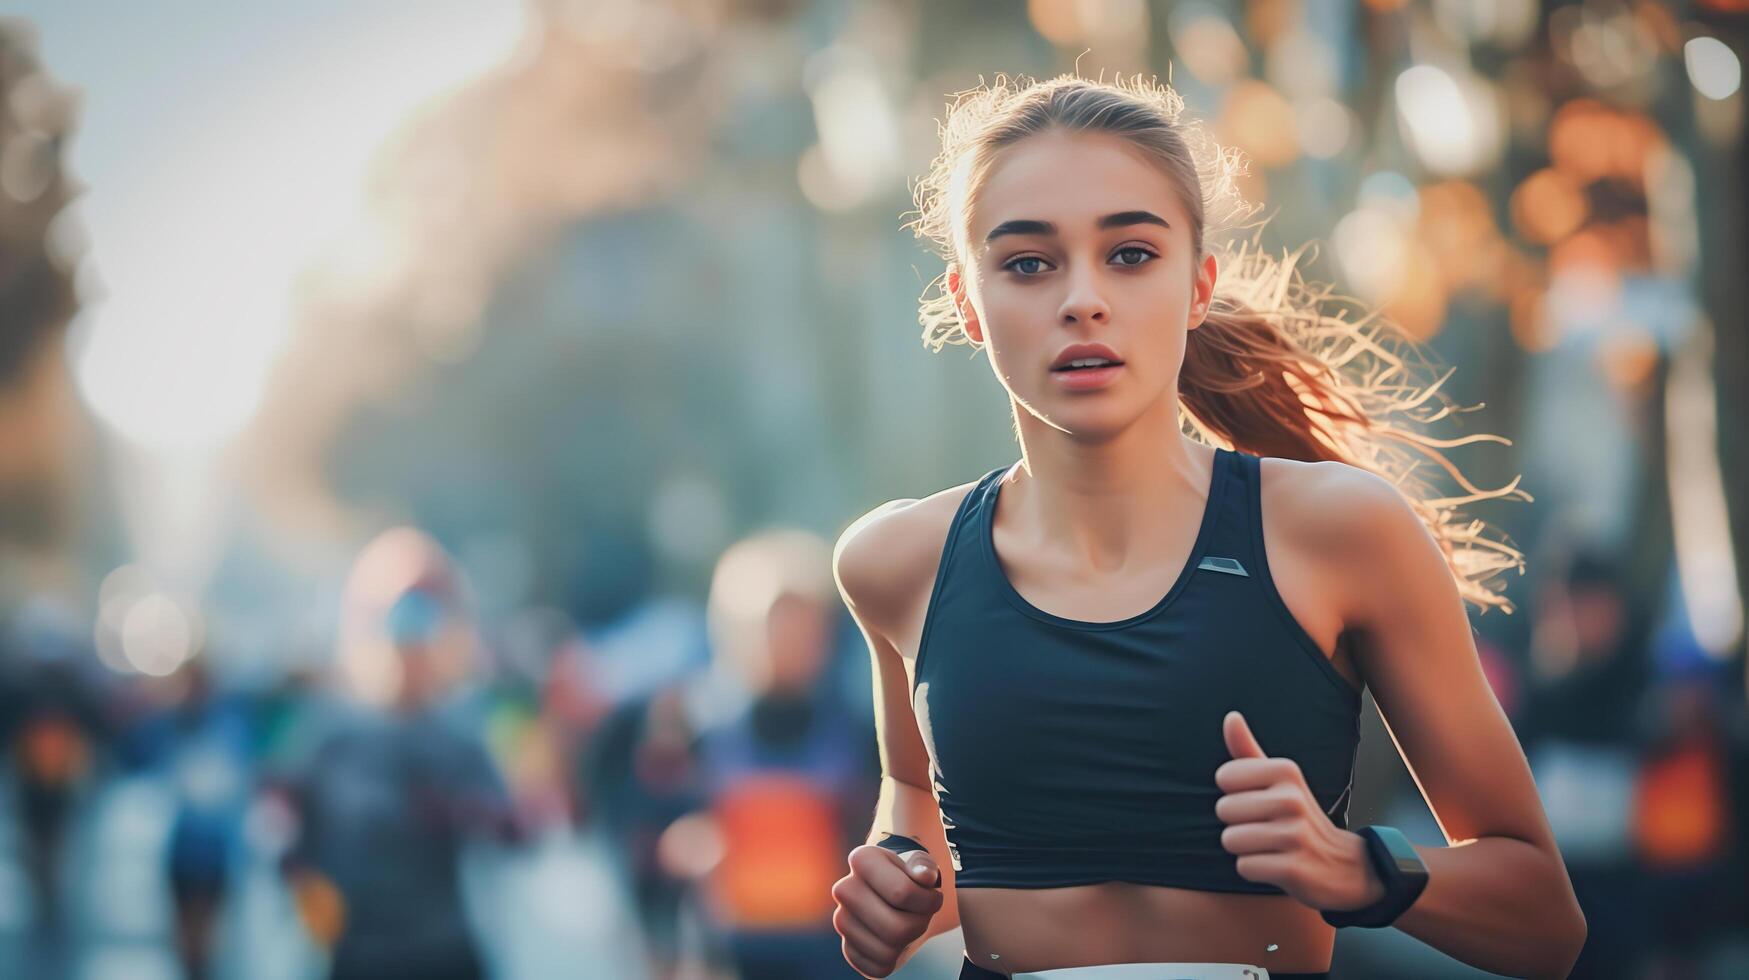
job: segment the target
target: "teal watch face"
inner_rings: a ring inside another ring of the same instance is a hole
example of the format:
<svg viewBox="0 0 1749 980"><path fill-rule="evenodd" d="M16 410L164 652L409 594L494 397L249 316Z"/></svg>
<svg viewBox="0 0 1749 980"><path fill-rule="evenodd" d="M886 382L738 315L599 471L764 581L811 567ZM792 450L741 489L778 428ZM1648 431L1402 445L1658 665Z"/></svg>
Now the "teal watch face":
<svg viewBox="0 0 1749 980"><path fill-rule="evenodd" d="M1372 829L1385 850L1390 862L1401 877L1408 878L1425 877L1427 873L1424 864L1407 838L1394 828L1383 826L1376 826Z"/></svg>

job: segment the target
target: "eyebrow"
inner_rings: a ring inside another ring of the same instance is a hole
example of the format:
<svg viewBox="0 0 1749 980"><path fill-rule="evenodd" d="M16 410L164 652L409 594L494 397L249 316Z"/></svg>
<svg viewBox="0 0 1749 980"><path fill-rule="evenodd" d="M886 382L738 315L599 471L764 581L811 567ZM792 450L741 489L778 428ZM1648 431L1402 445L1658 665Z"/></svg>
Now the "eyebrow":
<svg viewBox="0 0 1749 980"><path fill-rule="evenodd" d="M992 229L986 237L986 244L1006 235L1054 235L1058 231L1052 222L1033 219L1015 219L1000 223ZM1106 229L1142 224L1151 224L1170 229L1170 224L1158 215L1145 210L1132 210L1102 216L1097 222L1097 228Z"/></svg>

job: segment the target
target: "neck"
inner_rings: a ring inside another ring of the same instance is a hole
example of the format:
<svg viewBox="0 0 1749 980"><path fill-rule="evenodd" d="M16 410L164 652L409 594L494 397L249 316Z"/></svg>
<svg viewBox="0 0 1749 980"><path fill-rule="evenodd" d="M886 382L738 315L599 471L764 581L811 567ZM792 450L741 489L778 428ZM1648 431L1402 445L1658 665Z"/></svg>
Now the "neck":
<svg viewBox="0 0 1749 980"><path fill-rule="evenodd" d="M1135 563L1146 563L1193 531L1200 520L1211 475L1212 451L1181 434L1175 397L1169 398L1122 430L1099 438L1069 435L1017 409L1023 455L1020 467L1003 487L1001 508L1006 526L1019 529L1026 547L1061 555L1063 561L1092 573L1118 572Z"/></svg>

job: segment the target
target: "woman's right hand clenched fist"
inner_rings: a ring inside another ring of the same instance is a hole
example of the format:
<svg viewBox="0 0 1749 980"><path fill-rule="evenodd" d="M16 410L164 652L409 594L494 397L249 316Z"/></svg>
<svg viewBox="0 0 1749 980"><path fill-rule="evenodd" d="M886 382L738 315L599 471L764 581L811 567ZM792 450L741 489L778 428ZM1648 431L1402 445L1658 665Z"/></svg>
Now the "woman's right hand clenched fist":
<svg viewBox="0 0 1749 980"><path fill-rule="evenodd" d="M842 948L848 963L866 978L883 978L894 972L904 951L927 931L928 924L943 902L939 868L926 850L914 850L901 854L867 843L849 852L850 873L836 882L831 890L838 907L831 918L835 929L842 938Z"/></svg>

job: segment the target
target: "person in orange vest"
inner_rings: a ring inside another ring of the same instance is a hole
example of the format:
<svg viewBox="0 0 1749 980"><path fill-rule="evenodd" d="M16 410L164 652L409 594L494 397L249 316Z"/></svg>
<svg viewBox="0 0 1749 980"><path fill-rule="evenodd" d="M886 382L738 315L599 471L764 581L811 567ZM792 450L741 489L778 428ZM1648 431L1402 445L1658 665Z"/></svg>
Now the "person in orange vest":
<svg viewBox="0 0 1749 980"><path fill-rule="evenodd" d="M724 953L741 977L777 980L858 976L843 959L832 921L831 884L844 872L844 856L874 805L878 786L872 733L850 713L829 681L837 619L828 543L808 531L786 528L759 532L733 545L720 558L712 583L708 612L714 662L739 681L747 700L701 727L698 752L705 809L676 823L664 842L677 864L692 859L700 880L702 905Z"/></svg>

